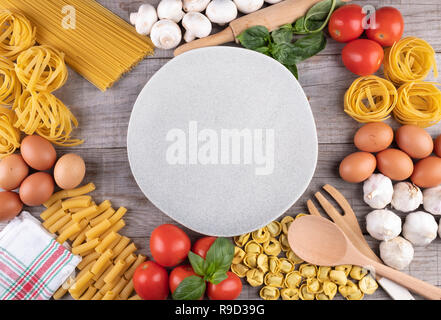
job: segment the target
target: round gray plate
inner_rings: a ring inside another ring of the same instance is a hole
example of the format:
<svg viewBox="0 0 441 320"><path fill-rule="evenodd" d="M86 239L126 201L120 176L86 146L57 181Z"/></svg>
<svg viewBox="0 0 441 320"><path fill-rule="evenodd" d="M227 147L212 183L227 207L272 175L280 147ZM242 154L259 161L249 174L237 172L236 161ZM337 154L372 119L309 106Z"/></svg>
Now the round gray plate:
<svg viewBox="0 0 441 320"><path fill-rule="evenodd" d="M160 69L148 82L140 94L133 109L128 130L128 157L133 174L139 186L148 199L162 211L183 225L202 234L221 236L233 236L256 230L282 215L305 191L313 175L317 160L317 140L315 124L306 96L295 77L283 66L271 58L251 50L229 47L211 47L191 51L174 58Z"/></svg>

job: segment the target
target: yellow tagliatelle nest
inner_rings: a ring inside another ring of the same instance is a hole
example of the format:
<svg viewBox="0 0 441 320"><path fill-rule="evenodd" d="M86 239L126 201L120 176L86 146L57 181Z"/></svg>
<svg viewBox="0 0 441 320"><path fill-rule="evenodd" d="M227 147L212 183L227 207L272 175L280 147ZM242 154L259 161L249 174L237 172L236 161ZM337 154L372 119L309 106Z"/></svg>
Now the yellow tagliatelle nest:
<svg viewBox="0 0 441 320"><path fill-rule="evenodd" d="M359 122L378 122L386 120L396 104L398 99L397 91L394 85L388 80L372 75L358 78L354 81L346 92L344 98L344 111Z"/></svg>
<svg viewBox="0 0 441 320"><path fill-rule="evenodd" d="M6 58L0 57L0 105L12 105L16 99L20 96L22 90L22 86L18 80L14 70L14 64Z"/></svg>
<svg viewBox="0 0 441 320"><path fill-rule="evenodd" d="M20 147L20 134L18 130L13 126L14 117L14 113L9 109L0 106L0 159L10 154L14 153L15 150Z"/></svg>
<svg viewBox="0 0 441 320"><path fill-rule="evenodd" d="M68 74L67 68L64 59L64 54L51 46L43 45L29 48L18 56L15 69L18 78L23 85L30 91L44 91L51 92L61 87L66 82Z"/></svg>
<svg viewBox="0 0 441 320"><path fill-rule="evenodd" d="M34 45L36 40L36 29L33 27L28 19L19 13L13 13L8 10L0 10L0 28L1 32L0 41L0 56L6 57L12 60L15 60L19 53Z"/></svg>
<svg viewBox="0 0 441 320"><path fill-rule="evenodd" d="M71 139L70 135L74 127L78 126L77 119L63 103L53 95L47 92L32 92L25 90L16 103L14 108L17 118L15 126L28 135L36 133L57 145L64 146L75 146L83 143L83 140L75 139Z"/></svg>
<svg viewBox="0 0 441 320"><path fill-rule="evenodd" d="M402 39L394 44L393 46L385 50L384 65L384 74L388 79L397 85L400 85L406 82L423 80L433 67L435 77L439 76L438 75L434 49L425 41L415 37L408 37Z"/></svg>
<svg viewBox="0 0 441 320"><path fill-rule="evenodd" d="M398 90L398 101L393 113L396 120L402 124L413 124L424 128L438 123L441 119L441 91L435 86L439 83L418 81L403 84Z"/></svg>

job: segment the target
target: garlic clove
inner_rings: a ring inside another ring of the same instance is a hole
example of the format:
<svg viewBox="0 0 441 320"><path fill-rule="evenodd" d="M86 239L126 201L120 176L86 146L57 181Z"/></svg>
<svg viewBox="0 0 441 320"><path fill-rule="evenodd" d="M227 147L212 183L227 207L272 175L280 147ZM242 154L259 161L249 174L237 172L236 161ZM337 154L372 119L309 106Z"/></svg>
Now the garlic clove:
<svg viewBox="0 0 441 320"><path fill-rule="evenodd" d="M363 184L364 200L369 206L375 209L383 209L391 202L393 193L393 187L391 179L381 174L372 174Z"/></svg>
<svg viewBox="0 0 441 320"><path fill-rule="evenodd" d="M441 186L436 186L438 187L428 188L423 191L423 205L425 210L430 213L436 215L441 215Z"/></svg>
<svg viewBox="0 0 441 320"><path fill-rule="evenodd" d="M436 238L438 229L438 225L432 215L426 212L422 211L416 211L418 212L413 212L407 215L405 222L403 225L403 236L413 244L419 246L424 246L429 244Z"/></svg>
<svg viewBox="0 0 441 320"><path fill-rule="evenodd" d="M409 182L400 182L394 185L394 190L392 199L391 203L392 207L400 211L405 212L410 212L416 210L423 202L423 195L419 187Z"/></svg>
<svg viewBox="0 0 441 320"><path fill-rule="evenodd" d="M409 241L399 236L395 238L388 241L382 241L380 244L380 256L384 263L389 266L398 270L402 270L406 268L410 264L413 259L414 255L414 250L412 245Z"/></svg>

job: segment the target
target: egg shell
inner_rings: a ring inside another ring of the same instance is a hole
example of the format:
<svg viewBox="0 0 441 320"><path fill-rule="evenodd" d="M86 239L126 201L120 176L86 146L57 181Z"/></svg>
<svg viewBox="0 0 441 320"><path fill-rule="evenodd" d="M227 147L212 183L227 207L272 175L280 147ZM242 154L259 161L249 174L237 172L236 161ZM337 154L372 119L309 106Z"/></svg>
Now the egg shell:
<svg viewBox="0 0 441 320"><path fill-rule="evenodd" d="M23 159L21 155L17 154L13 154L3 158L0 162L0 188L7 190L13 190L19 187L23 180L25 179L29 172L29 168Z"/></svg>
<svg viewBox="0 0 441 320"><path fill-rule="evenodd" d="M434 150L435 154L439 157L441 157L441 135L440 135L435 139L434 146Z"/></svg>
<svg viewBox="0 0 441 320"><path fill-rule="evenodd" d="M56 183L60 188L65 189L72 189L80 185L84 178L86 169L84 161L81 157L75 154L72 153L61 156L55 165L54 172L54 178Z"/></svg>
<svg viewBox="0 0 441 320"><path fill-rule="evenodd" d="M428 157L432 153L434 146L433 139L426 130L417 126L413 125L405 125L398 128L395 134L395 139L398 146L401 150L405 152L411 157L415 159L419 159Z"/></svg>
<svg viewBox="0 0 441 320"><path fill-rule="evenodd" d="M340 164L339 171L341 178L347 182L356 183L362 182L370 177L374 171L376 166L376 161L375 157L371 153L365 152L355 152L345 157Z"/></svg>
<svg viewBox="0 0 441 320"><path fill-rule="evenodd" d="M441 184L441 158L435 156L431 156L424 159L419 160L415 165L414 171L411 177L411 181L416 185L422 188L428 188L435 187Z"/></svg>
<svg viewBox="0 0 441 320"><path fill-rule="evenodd" d="M393 131L391 127L385 123L381 122L375 122L366 124L359 128L354 136L354 143L357 148L362 151L371 152L379 152L389 147L393 140L394 135Z"/></svg>
<svg viewBox="0 0 441 320"><path fill-rule="evenodd" d="M392 148L390 148L380 152L376 155L377 163L377 167L380 172L391 179L399 181L404 180L408 178L412 175L413 169L413 163L411 158L404 152L400 150Z"/></svg>
<svg viewBox="0 0 441 320"><path fill-rule="evenodd" d="M8 221L12 219L20 213L22 209L23 205L23 203L21 202L18 194L14 192L8 191L2 191L4 192L0 192L0 222Z"/></svg>
<svg viewBox="0 0 441 320"><path fill-rule="evenodd" d="M55 163L56 159L56 152L54 146L47 140L39 136L33 135L25 137L22 141L20 149L24 160L28 165L34 169L41 171L48 170L52 168Z"/></svg>
<svg viewBox="0 0 441 320"><path fill-rule="evenodd" d="M44 203L50 198L53 193L54 189L54 182L52 176L47 173L43 172L38 172L28 176L22 183L19 190L19 193L21 201L28 206L38 206Z"/></svg>

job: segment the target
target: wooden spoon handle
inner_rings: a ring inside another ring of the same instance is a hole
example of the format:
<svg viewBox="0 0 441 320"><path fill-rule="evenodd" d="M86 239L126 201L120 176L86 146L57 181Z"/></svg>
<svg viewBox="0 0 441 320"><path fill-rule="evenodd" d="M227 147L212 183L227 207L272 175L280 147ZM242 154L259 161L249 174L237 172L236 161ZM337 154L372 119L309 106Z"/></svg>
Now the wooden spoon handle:
<svg viewBox="0 0 441 320"><path fill-rule="evenodd" d="M196 40L190 42L182 45L175 49L174 56L178 56L178 55L191 50L199 48L218 45L234 41L235 39L232 29L228 27L220 32L210 36Z"/></svg>
<svg viewBox="0 0 441 320"><path fill-rule="evenodd" d="M433 300L441 300L441 289L435 286L423 281L413 277L405 273L401 272L379 263L369 259L366 259L365 264L374 267L376 273L403 286L412 291L426 298Z"/></svg>

